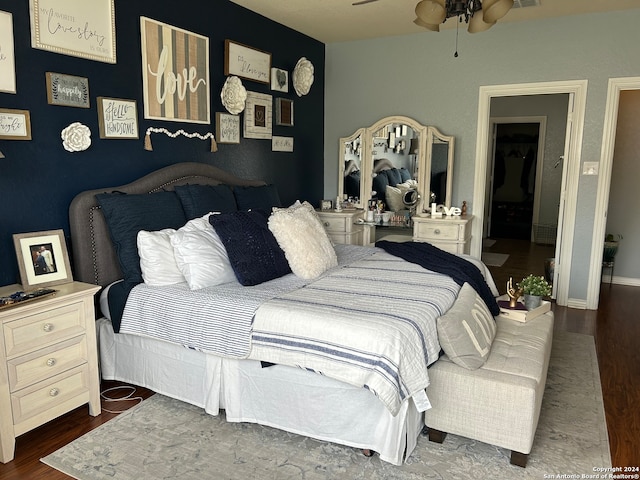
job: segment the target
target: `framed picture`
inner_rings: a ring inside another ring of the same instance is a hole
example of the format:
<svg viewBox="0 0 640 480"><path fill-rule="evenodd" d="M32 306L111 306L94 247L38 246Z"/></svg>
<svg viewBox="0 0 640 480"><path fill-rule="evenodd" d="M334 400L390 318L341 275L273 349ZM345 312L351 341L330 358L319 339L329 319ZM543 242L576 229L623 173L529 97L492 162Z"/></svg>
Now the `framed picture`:
<svg viewBox="0 0 640 480"><path fill-rule="evenodd" d="M272 139L272 151L277 152L293 152L293 145L294 141L293 137L273 136Z"/></svg>
<svg viewBox="0 0 640 480"><path fill-rule="evenodd" d="M13 27L12 14L4 11L0 11L0 92L11 93L16 94L16 88L15 61L14 50Z"/></svg>
<svg viewBox="0 0 640 480"><path fill-rule="evenodd" d="M120 99L105 97L97 97L100 138L105 139L139 139L136 100Z"/></svg>
<svg viewBox="0 0 640 480"><path fill-rule="evenodd" d="M225 51L224 74L227 76L232 74L245 79L267 84L270 84L271 54L227 39L225 41Z"/></svg>
<svg viewBox="0 0 640 480"><path fill-rule="evenodd" d="M29 111L25 110L4 109L0 108L0 139L5 140L31 140L31 134L30 115Z"/></svg>
<svg viewBox="0 0 640 480"><path fill-rule="evenodd" d="M276 125L283 126L293 126L293 100L282 98L276 98Z"/></svg>
<svg viewBox="0 0 640 480"><path fill-rule="evenodd" d="M17 257L21 280L23 288L41 287L71 282L73 280L63 229L19 234L14 234L13 238Z"/></svg>
<svg viewBox="0 0 640 480"><path fill-rule="evenodd" d="M89 86L87 78L50 72L46 72L46 78L47 98L48 104L54 105L67 106L82 108L90 108L89 90Z"/></svg>
<svg viewBox="0 0 640 480"><path fill-rule="evenodd" d="M285 70L279 68L271 68L271 90L275 90L281 92L288 92L289 77L289 73Z"/></svg>
<svg viewBox="0 0 640 480"><path fill-rule="evenodd" d="M116 64L116 45L114 0L30 0L31 35L32 47L57 53L109 63Z"/></svg>
<svg viewBox="0 0 640 480"><path fill-rule="evenodd" d="M210 124L209 38L205 36L194 33L144 17L140 17L141 27L142 66L144 113L144 118L159 120L206 124Z"/></svg>
<svg viewBox="0 0 640 480"><path fill-rule="evenodd" d="M332 200L324 199L322 200L321 201L321 210L332 210L333 208L333 204Z"/></svg>
<svg viewBox="0 0 640 480"><path fill-rule="evenodd" d="M267 94L263 94L255 92L247 92L247 96L245 104L244 119L244 138L271 139L272 135L272 96Z"/></svg>
<svg viewBox="0 0 640 480"><path fill-rule="evenodd" d="M216 139L217 143L236 144L240 144L240 117L237 115L228 114L221 112L216 112Z"/></svg>

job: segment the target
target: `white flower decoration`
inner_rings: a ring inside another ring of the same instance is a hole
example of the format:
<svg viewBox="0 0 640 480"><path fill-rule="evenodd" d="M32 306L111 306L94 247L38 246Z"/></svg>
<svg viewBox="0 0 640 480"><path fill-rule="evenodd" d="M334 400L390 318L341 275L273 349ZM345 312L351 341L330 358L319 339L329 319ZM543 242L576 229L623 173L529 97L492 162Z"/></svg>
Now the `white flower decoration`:
<svg viewBox="0 0 640 480"><path fill-rule="evenodd" d="M314 67L312 63L304 57L301 57L294 68L293 75L293 82L294 88L298 96L302 96L308 94L313 83L314 79Z"/></svg>
<svg viewBox="0 0 640 480"><path fill-rule="evenodd" d="M77 152L86 150L91 144L91 131L87 126L78 122L74 122L64 129L62 130L61 135L63 142L63 147L70 152Z"/></svg>
<svg viewBox="0 0 640 480"><path fill-rule="evenodd" d="M236 76L231 76L226 79L221 92L221 98L223 106L227 109L228 112L235 115L241 113L245 108L245 103L247 96L247 92L240 79Z"/></svg>

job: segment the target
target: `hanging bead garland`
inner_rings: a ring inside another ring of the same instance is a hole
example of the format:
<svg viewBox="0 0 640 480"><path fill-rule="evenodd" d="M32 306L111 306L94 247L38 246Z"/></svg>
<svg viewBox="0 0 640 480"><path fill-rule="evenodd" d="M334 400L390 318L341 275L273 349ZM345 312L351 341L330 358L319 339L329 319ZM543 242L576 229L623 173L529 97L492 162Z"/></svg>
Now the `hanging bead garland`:
<svg viewBox="0 0 640 480"><path fill-rule="evenodd" d="M150 133L163 133L172 138L175 138L180 135L186 136L188 138L192 138L196 137L202 140L211 139L211 152L217 152L217 143L213 134L214 133L209 132L204 135L200 134L196 132L192 133L188 133L181 129L173 133L164 128L149 127L146 131L144 143L144 149L148 151L152 151L153 150L151 142Z"/></svg>

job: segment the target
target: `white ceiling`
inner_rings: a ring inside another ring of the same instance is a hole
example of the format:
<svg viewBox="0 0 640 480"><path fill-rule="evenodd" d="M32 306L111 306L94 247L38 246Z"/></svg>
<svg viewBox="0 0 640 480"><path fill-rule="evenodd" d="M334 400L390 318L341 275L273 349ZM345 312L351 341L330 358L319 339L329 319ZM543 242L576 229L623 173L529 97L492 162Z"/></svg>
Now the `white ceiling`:
<svg viewBox="0 0 640 480"><path fill-rule="evenodd" d="M407 34L427 31L413 23L415 16L414 9L419 0L378 0L374 2L357 6L351 5L355 0L230 0L233 2L307 35L324 43L329 43ZM540 6L514 8L491 29L496 30L501 22L530 20L550 17L628 9L633 8L640 8L640 0L539 0ZM456 23L454 19L448 19L441 29L455 27ZM516 4L530 4L535 2L527 0L516 0ZM427 32L433 36L437 33Z"/></svg>

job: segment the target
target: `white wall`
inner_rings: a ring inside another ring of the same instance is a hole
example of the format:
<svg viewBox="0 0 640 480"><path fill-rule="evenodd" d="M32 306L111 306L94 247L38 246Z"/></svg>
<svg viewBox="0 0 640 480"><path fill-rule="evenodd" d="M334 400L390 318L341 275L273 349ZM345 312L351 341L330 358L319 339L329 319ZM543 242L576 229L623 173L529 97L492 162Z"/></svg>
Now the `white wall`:
<svg viewBox="0 0 640 480"><path fill-rule="evenodd" d="M370 40L328 44L326 49L325 142L325 198L332 198L337 191L338 162L336 145L339 137L348 135L361 126L366 126L387 115L400 114L409 116L424 124L433 124L445 133L456 137L453 204L473 198L475 150L479 86L579 79L589 81L581 161L599 161L608 81L610 77L639 76L640 8L618 12L591 14L528 22L499 23L489 31L473 35L461 30L458 49L460 57L454 58L456 31L452 30ZM580 176L579 183L569 298L586 299L597 181L596 176ZM627 274L640 279L640 269Z"/></svg>

